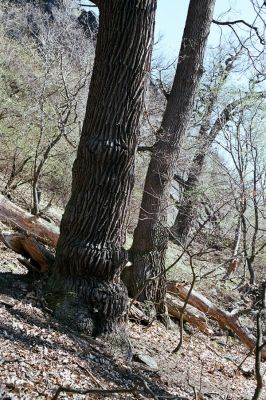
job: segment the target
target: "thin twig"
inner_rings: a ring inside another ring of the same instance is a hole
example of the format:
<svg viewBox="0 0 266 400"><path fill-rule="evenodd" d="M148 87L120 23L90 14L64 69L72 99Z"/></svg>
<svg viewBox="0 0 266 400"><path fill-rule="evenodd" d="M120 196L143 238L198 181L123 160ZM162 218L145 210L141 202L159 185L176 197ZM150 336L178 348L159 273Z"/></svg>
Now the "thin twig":
<svg viewBox="0 0 266 400"><path fill-rule="evenodd" d="M241 19L240 20L230 21L224 21L212 20L213 23L217 25L221 25L230 26L237 24L242 24L250 28L250 29L255 31L256 35L258 38L261 44L264 45L265 43L265 42L264 38L260 36L258 28L252 25Z"/></svg>
<svg viewBox="0 0 266 400"><path fill-rule="evenodd" d="M104 395L120 393L130 393L135 394L138 390L140 386L140 384L135 384L134 386L128 389L124 388L104 389L75 389L68 386L67 387L63 386L59 386L55 394L51 399L52 400L57 400L61 392L78 394L85 395L90 393L91 394L99 394Z"/></svg>
<svg viewBox="0 0 266 400"><path fill-rule="evenodd" d="M82 364L77 363L77 364L80 368L82 370L98 385L101 389L105 390L105 388L99 381L92 373L90 370L81 365Z"/></svg>
<svg viewBox="0 0 266 400"><path fill-rule="evenodd" d="M196 276L193 263L193 257L190 253L189 255L190 259L190 265L193 277L188 293L181 311L180 314L179 324L180 326L180 339L178 344L174 350L173 349L172 353L177 353L180 349L183 343L183 328L184 330L183 323L183 319L185 310L188 303L189 299L190 296L196 281L197 276Z"/></svg>
<svg viewBox="0 0 266 400"><path fill-rule="evenodd" d="M255 371L256 383L257 381L255 392L252 398L252 400L258 400L260 397L262 391L263 385L263 378L261 370L261 353L260 348L262 340L262 336L261 315L261 311L262 310L258 311L256 321L257 319L257 338L256 342L255 363Z"/></svg>
<svg viewBox="0 0 266 400"><path fill-rule="evenodd" d="M261 354L263 346L262 339L263 335L262 334L262 326L261 317L263 312L266 307L266 281L265 281L263 286L262 293L262 304L260 309L257 314L256 322L257 328L256 353L255 351L255 371L256 383L257 381L255 392L252 398L252 400L258 400L260 397L262 393L263 383L263 378L261 370Z"/></svg>

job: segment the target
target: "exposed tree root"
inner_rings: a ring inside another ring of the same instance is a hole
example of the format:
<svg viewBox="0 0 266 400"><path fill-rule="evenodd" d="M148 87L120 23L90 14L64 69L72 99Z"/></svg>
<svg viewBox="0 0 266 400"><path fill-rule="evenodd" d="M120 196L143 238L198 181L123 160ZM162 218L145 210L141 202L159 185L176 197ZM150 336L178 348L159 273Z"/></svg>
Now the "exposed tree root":
<svg viewBox="0 0 266 400"><path fill-rule="evenodd" d="M28 268L41 273L46 272L52 267L54 259L53 254L45 247L40 242L55 248L58 238L58 229L40 218L36 218L0 195L0 221L20 231L20 233L0 233L0 239L6 246L25 257L19 261ZM254 351L256 344L256 338L245 327L241 326L236 313L232 312L228 312L219 308L204 296L193 289L188 300L188 304L193 307L186 307L183 318L190 323L206 334L210 334L211 331L207 324L206 317L216 320L222 327L226 327L236 334L243 343ZM174 281L167 282L167 303L169 314L178 319L184 303L188 294L188 288ZM131 317L141 320L145 323L149 323L143 312L136 307L130 310ZM261 354L263 359L266 360L266 349L262 348ZM170 295L174 295L179 298L174 298Z"/></svg>

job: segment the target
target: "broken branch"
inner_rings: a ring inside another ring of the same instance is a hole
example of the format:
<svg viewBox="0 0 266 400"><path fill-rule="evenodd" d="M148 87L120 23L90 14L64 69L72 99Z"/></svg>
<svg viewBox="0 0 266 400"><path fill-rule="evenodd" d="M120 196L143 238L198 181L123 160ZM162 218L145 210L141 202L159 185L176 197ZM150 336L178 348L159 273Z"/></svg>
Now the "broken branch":
<svg viewBox="0 0 266 400"><path fill-rule="evenodd" d="M47 244L53 247L56 247L57 242L59 235L59 229L52 224L47 222L41 218L36 217L14 204L2 195L0 195L0 221L9 226L31 236L32 236L42 243Z"/></svg>
<svg viewBox="0 0 266 400"><path fill-rule="evenodd" d="M203 312L204 314L217 321L218 321L221 326L225 326L235 333L244 344L251 349L254 349L256 345L256 338L248 331L249 330L241 325L237 317L234 313L230 313L226 311L219 308L204 296L193 289L188 300L189 304ZM188 293L188 289L185 287L174 281L167 282L167 291L172 294L176 295L184 301L187 297ZM266 360L266 350L262 348L262 358Z"/></svg>

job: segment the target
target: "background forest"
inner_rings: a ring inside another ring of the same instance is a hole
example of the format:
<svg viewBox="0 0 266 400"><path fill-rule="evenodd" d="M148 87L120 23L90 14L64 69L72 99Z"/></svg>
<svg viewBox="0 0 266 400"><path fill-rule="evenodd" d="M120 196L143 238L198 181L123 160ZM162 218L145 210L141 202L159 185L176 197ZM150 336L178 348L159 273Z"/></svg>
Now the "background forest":
<svg viewBox="0 0 266 400"><path fill-rule="evenodd" d="M229 12L213 22L221 28L220 42L216 47L207 47L198 87L188 120L187 129L170 138L171 149L164 149L161 131L165 123L165 114L173 93L176 72L186 49L181 49L175 60L164 59L160 54L160 38L154 45L141 122L135 162L135 181L129 207L124 246L130 260L122 274L132 300L129 316L132 321L130 339L133 343L135 361L144 363L152 374L142 372L149 383L150 392L145 393L145 380L138 398L213 399L263 399L263 369L260 360L265 360L266 242L266 182L265 119L264 6L252 1L256 21L239 21ZM20 253L9 240L10 229L25 233L18 222L2 218L1 209L12 203L38 219L58 227L71 193L72 169L81 136L94 61L98 27L98 12L75 1L17 1L1 1L0 8L0 192L0 219L2 232L1 237L5 245ZM127 390L135 379L120 375L116 380L117 369L105 376L99 361L101 356L95 353L97 379L85 378L81 386L78 379L64 375L63 380L51 378L54 389L57 385L95 387L95 379L102 396L110 381ZM150 162L157 157L166 170L159 176L169 195L147 190ZM15 378L3 390L3 398L50 398L52 387L46 397L23 384L18 394L17 388L20 384ZM2 244L0 256L1 273L25 273L26 269ZM150 241L154 247L152 255L143 255L150 245L143 223L149 214L145 205L145 193L152 197L152 212L157 218ZM190 355L186 361L188 368L181 373L176 365L183 362L172 360L180 354ZM3 327L3 337L12 348L13 339L8 329ZM159 368L163 376L160 389L153 374ZM68 347L77 346L77 337L67 336ZM159 354L162 340L170 346L169 352ZM220 372L215 378L204 376L204 369ZM109 398L132 398L132 390ZM6 371L3 382L16 375L16 371ZM6 297L0 298L6 313L9 309ZM240 382L232 395L232 386L237 376ZM17 300L27 308L30 300L21 300L24 295ZM12 349L0 361L7 364ZM201 356L209 346L211 355ZM157 349L155 353L147 351L150 345ZM193 379L193 363L198 378ZM42 325L47 325L46 317L42 317ZM42 308L38 301L32 308ZM160 366L149 365L156 360ZM142 338L149 329L149 337ZM148 360L141 353L149 353ZM217 360L208 361L211 356Z"/></svg>

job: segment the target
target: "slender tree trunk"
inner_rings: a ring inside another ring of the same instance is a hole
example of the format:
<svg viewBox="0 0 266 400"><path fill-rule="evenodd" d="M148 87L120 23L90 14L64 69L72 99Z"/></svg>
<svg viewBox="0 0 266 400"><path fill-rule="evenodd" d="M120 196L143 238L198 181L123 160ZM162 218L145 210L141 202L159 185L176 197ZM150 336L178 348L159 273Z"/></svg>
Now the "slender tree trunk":
<svg viewBox="0 0 266 400"><path fill-rule="evenodd" d="M33 179L32 186L32 190L33 206L31 212L34 215L38 215L40 210L40 204L41 192L38 186L39 182L39 175L35 174Z"/></svg>
<svg viewBox="0 0 266 400"><path fill-rule="evenodd" d="M242 225L241 221L241 217L239 214L238 221L235 231L235 235L233 247L232 257L227 269L227 271L223 279L224 280L228 279L232 272L235 272L239 264L239 249L241 241Z"/></svg>
<svg viewBox="0 0 266 400"><path fill-rule="evenodd" d="M31 156L28 157L24 160L18 165L17 164L18 150L16 146L16 148L13 157L12 166L11 170L10 175L3 191L2 190L2 194L8 197L10 197L10 192L16 188L17 184L14 183L16 179L22 172L25 166L31 158Z"/></svg>
<svg viewBox="0 0 266 400"><path fill-rule="evenodd" d="M131 295L138 295L140 301L149 300L156 303L158 314L164 313L165 309L165 257L168 239L168 233L166 227L167 205L170 192L171 181L174 175L176 159L181 140L185 134L192 112L195 95L202 72L202 62L213 13L215 0L191 0L184 32L175 76L172 89L169 97L161 126L158 132L147 173L138 224L134 233L133 245L130 251L130 256L133 263L132 273L129 279L126 279ZM156 279L146 280L157 275L161 275Z"/></svg>
<svg viewBox="0 0 266 400"><path fill-rule="evenodd" d="M183 191L183 197L181 203L179 207L177 216L175 220L174 224L171 228L171 238L175 243L184 245L188 236L191 227L196 216L196 212L199 201L199 196L198 189L204 163L208 151L207 149L203 151L198 151L194 158L192 162L192 166L189 172L188 177L185 183Z"/></svg>
<svg viewBox="0 0 266 400"><path fill-rule="evenodd" d="M255 271L253 266L254 258L256 257L251 256L247 258L246 261L250 277L249 279L249 283L252 285L256 284L255 283L256 279Z"/></svg>
<svg viewBox="0 0 266 400"><path fill-rule="evenodd" d="M233 252L232 257L233 259L238 258L239 250L241 239L241 219L239 215L238 220L238 222L235 231L235 235L233 248Z"/></svg>
<svg viewBox="0 0 266 400"><path fill-rule="evenodd" d="M77 155L73 168L72 192L62 220L56 255L55 269L48 287L52 294L50 301L59 317L78 328L94 335L106 334L114 337L123 330L127 315L127 291L120 279L120 274L127 261L127 255L122 246L124 242L127 210L134 179L134 163L139 131L139 122L142 109L145 88L146 74L149 70L153 35L156 0L94 0L100 10L99 32L97 40L95 60L89 93L85 118ZM120 335L121 340L126 338Z"/></svg>

